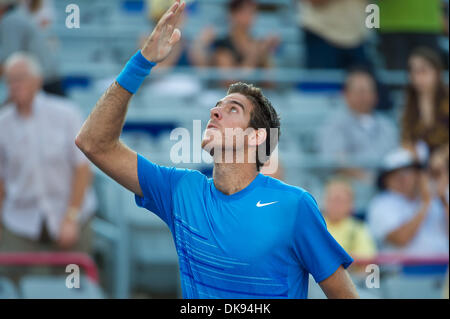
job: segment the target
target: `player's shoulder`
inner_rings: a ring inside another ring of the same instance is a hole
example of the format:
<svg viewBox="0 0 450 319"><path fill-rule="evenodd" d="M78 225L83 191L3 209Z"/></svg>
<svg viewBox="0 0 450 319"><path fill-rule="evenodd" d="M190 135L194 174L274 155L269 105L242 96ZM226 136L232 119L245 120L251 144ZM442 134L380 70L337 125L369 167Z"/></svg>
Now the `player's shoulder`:
<svg viewBox="0 0 450 319"><path fill-rule="evenodd" d="M283 198L289 201L300 203L304 201L306 196L307 197L311 196L308 191L301 187L293 185L288 184L280 180L276 179L272 177L263 175L265 180L262 184L262 187L266 188L272 192L278 193L282 194ZM305 199L308 200L308 198Z"/></svg>
<svg viewBox="0 0 450 319"><path fill-rule="evenodd" d="M178 169L179 170L181 170L186 177L187 175L187 178L194 181L203 182L208 182L208 177L200 171L195 169L186 168Z"/></svg>
<svg viewBox="0 0 450 319"><path fill-rule="evenodd" d="M172 167L173 173L177 175L178 177L178 185L182 185L189 188L193 187L196 188L202 184L207 184L208 182L208 177L198 170L187 168L180 168Z"/></svg>

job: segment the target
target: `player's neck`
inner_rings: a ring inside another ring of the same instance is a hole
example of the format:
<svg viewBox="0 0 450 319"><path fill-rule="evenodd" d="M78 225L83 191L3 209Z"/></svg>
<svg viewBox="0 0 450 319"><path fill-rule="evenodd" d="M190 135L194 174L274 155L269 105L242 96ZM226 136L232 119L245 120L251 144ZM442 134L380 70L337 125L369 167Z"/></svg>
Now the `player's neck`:
<svg viewBox="0 0 450 319"><path fill-rule="evenodd" d="M258 174L255 163L218 163L214 164L213 177L215 188L227 195L231 195L240 191L247 187L255 178Z"/></svg>

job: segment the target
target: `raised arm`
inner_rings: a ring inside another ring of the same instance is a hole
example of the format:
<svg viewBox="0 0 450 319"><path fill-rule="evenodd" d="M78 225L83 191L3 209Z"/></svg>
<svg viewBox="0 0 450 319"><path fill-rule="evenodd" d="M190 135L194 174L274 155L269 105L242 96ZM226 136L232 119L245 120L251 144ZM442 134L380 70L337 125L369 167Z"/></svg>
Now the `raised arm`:
<svg viewBox="0 0 450 319"><path fill-rule="evenodd" d="M139 80L143 80L142 74L134 74L135 66L129 64L134 62L130 60L121 75L124 74L121 81L115 81L102 96L83 125L76 139L75 143L86 156L98 167L109 176L126 188L142 197L142 191L140 187L137 172L137 155L119 140L124 124L129 102L134 92L130 87L137 87ZM169 54L176 43L180 40L181 34L177 27L181 13L186 5L177 0L162 17L145 43L141 51L141 58L145 58L144 65L138 65L141 69L151 62L156 63L163 61ZM133 82L133 85L127 86L129 81Z"/></svg>

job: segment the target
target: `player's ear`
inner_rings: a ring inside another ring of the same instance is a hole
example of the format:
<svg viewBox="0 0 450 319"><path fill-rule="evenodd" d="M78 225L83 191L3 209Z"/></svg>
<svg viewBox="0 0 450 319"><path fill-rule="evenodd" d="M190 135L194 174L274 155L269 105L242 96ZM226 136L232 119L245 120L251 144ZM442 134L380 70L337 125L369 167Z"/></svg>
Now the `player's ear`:
<svg viewBox="0 0 450 319"><path fill-rule="evenodd" d="M261 129L254 130L250 137L249 141L249 145L254 146L258 146L264 143L265 142L267 137L267 133L265 129L263 128L259 128Z"/></svg>

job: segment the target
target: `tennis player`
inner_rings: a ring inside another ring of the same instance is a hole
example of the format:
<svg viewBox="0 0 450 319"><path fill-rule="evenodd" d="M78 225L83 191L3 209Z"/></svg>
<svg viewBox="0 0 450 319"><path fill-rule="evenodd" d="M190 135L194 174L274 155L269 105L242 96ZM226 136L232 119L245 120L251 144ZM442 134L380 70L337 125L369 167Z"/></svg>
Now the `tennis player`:
<svg viewBox="0 0 450 319"><path fill-rule="evenodd" d="M157 214L171 229L179 260L183 298L259 298L307 298L309 273L317 281L328 298L358 298L356 290L346 270L353 260L328 232L323 218L313 197L306 191L261 174L258 169L264 164L257 155L258 146L273 152L277 141L268 134L270 129L279 129L279 119L273 107L258 88L242 83L231 85L227 95L210 110L210 119L202 144L214 158L213 178L209 179L198 171L159 166L132 151L119 140L125 119L129 101L153 66L165 59L182 35L177 26L186 4L177 0L160 20L140 51L131 58L121 73L100 99L78 134L76 144L95 165L120 184L134 193L137 205ZM236 137L230 145L226 135L226 129L240 129L246 133L240 143ZM231 148L237 154L244 154L247 160L243 162L222 160Z"/></svg>

